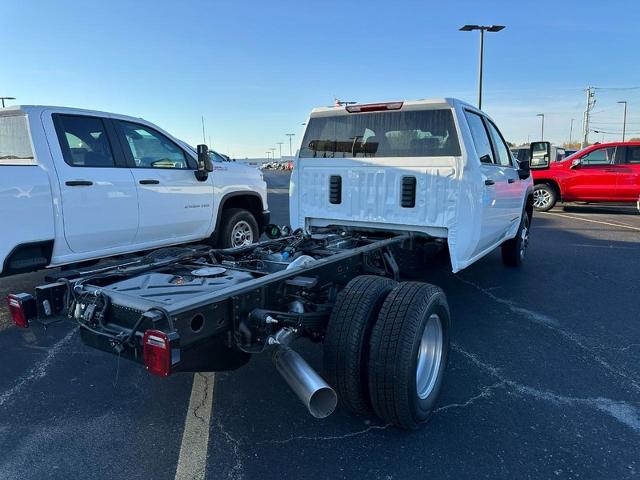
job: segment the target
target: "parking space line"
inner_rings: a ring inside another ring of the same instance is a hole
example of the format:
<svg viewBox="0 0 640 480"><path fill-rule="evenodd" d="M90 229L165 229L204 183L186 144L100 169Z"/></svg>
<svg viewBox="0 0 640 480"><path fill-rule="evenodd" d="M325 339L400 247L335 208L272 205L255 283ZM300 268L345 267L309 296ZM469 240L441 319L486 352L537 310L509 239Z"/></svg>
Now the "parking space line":
<svg viewBox="0 0 640 480"><path fill-rule="evenodd" d="M580 217L564 214L552 212L538 212L547 215L551 215L568 218L576 220L605 225L618 227L625 228L636 231L640 231L640 227L631 226L626 224L622 224L607 222Z"/></svg>
<svg viewBox="0 0 640 480"><path fill-rule="evenodd" d="M15 383L11 388L0 394L0 407L13 398L12 397L18 393L30 383L38 380L46 376L48 367L51 365L54 359L63 348L73 337L77 330L76 327L69 332L60 340L48 349L46 356L40 361Z"/></svg>
<svg viewBox="0 0 640 480"><path fill-rule="evenodd" d="M204 479L206 474L207 456L212 408L215 375L210 372L203 373L199 372L194 375L193 384L183 434L175 478L177 480L191 480Z"/></svg>

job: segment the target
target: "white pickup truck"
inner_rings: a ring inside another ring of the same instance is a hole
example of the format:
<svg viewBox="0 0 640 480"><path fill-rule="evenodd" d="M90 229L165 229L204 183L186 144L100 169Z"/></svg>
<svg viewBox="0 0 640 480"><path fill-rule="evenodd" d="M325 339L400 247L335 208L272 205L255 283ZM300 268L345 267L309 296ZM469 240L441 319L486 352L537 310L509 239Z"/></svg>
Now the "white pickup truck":
<svg viewBox="0 0 640 480"><path fill-rule="evenodd" d="M509 265L517 265L524 259L532 213L532 183L528 162L517 162L496 125L485 113L459 100L449 98L314 109L308 119L296 166L291 178L290 207L292 228L310 229L332 225L349 226L354 229L420 233L423 237L447 241L453 272L461 270L499 246L503 246L503 260Z"/></svg>
<svg viewBox="0 0 640 480"><path fill-rule="evenodd" d="M269 216L265 183L260 170L233 163L198 162L197 151L146 120L111 113L45 106L16 106L0 109L0 218L2 222L0 241L0 276L35 270L45 267L76 263L165 246L207 240L225 247L245 245L256 241Z"/></svg>

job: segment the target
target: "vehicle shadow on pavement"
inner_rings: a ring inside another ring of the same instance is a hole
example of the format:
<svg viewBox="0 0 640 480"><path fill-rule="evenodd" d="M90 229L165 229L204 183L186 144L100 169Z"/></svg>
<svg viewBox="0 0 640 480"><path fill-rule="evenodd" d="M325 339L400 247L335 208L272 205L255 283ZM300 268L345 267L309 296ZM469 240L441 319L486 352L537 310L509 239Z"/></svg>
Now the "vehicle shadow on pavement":
<svg viewBox="0 0 640 480"><path fill-rule="evenodd" d="M636 206L628 204L614 205L590 204L586 205L572 204L566 204L559 207L560 210L566 212L566 213L616 215L618 216L623 215L631 215L640 216L640 212ZM557 208L551 211L558 210L558 206Z"/></svg>

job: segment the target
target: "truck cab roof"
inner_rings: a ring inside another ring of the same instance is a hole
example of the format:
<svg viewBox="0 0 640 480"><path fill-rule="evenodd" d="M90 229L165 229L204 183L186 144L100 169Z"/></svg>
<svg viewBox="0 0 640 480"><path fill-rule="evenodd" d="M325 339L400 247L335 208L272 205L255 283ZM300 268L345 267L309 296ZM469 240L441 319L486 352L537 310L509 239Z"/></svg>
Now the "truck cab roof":
<svg viewBox="0 0 640 480"><path fill-rule="evenodd" d="M16 112L20 112L36 116L41 115L44 111L49 111L57 113L70 114L78 114L96 116L106 116L111 118L115 118L132 121L150 123L142 118L108 112L70 107L66 107L46 105L15 105L0 109L0 115L15 114Z"/></svg>
<svg viewBox="0 0 640 480"><path fill-rule="evenodd" d="M440 108L450 108L463 107L478 111L477 108L461 100L453 98L447 98L441 97L437 98L410 100L400 100L385 102L365 103L358 103L346 106L338 105L314 108L311 112L312 117L318 116L355 113L359 107L365 107L401 104L402 110L414 110ZM391 109L398 109L396 108L388 108Z"/></svg>

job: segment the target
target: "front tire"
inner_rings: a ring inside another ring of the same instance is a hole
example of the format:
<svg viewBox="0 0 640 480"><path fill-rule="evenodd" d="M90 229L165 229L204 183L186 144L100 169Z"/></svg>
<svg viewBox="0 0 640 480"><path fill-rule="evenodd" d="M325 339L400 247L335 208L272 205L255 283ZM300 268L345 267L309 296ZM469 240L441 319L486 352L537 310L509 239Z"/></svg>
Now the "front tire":
<svg viewBox="0 0 640 480"><path fill-rule="evenodd" d="M541 211L547 211L553 208L557 202L558 196L556 191L551 185L547 184L538 184L534 186L533 199L533 205L536 210Z"/></svg>
<svg viewBox="0 0 640 480"><path fill-rule="evenodd" d="M450 316L445 294L439 287L421 282L404 282L396 286L387 296L371 335L369 370L369 387L372 405L376 414L386 422L407 429L416 429L430 418L441 390L445 369L447 364L450 340Z"/></svg>
<svg viewBox="0 0 640 480"><path fill-rule="evenodd" d="M258 241L259 235L259 231L258 224L255 218L249 211L239 208L229 208L223 212L221 220L221 230L218 243L220 248L229 248L249 245Z"/></svg>
<svg viewBox="0 0 640 480"><path fill-rule="evenodd" d="M505 241L501 247L502 258L504 265L511 267L518 267L522 265L525 259L528 247L530 232L530 222L529 215L525 212L523 212L520 224L516 236L512 239Z"/></svg>

